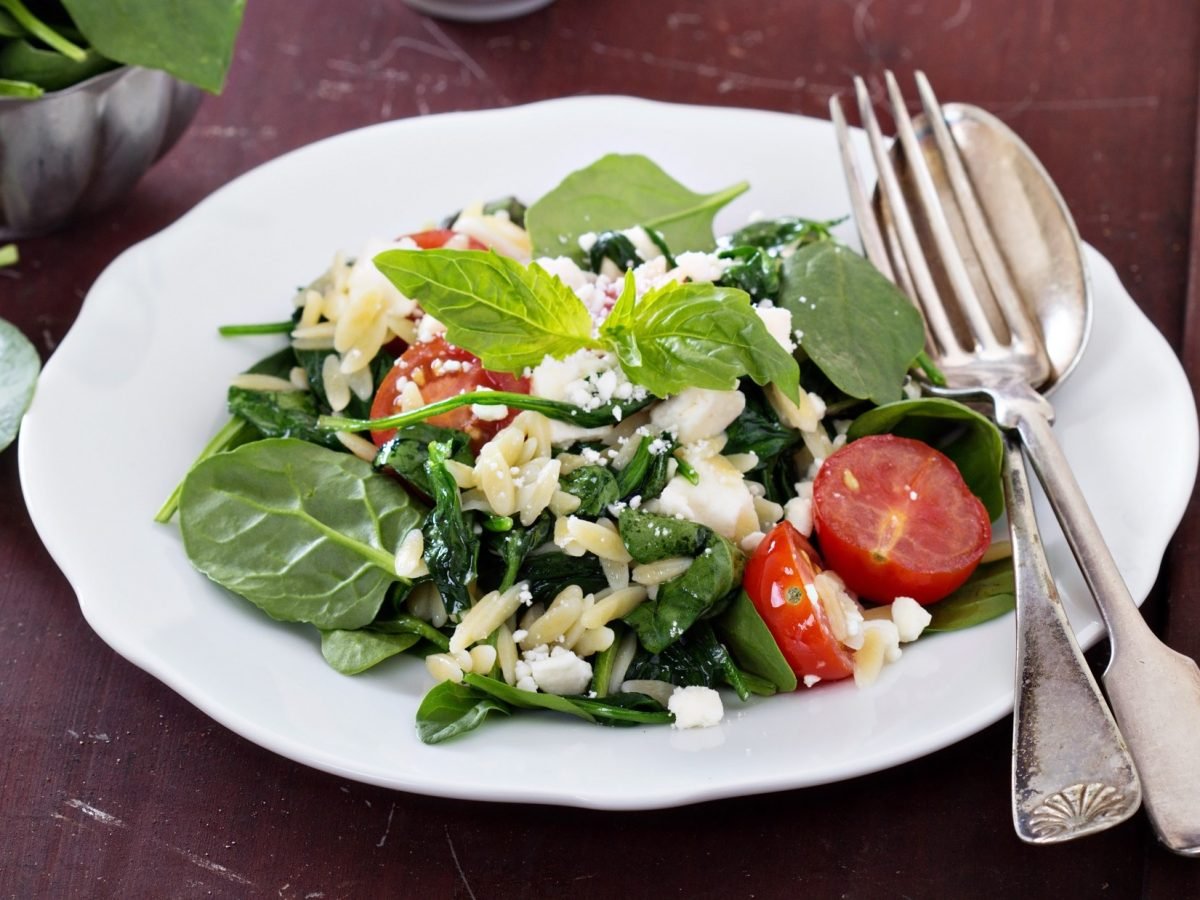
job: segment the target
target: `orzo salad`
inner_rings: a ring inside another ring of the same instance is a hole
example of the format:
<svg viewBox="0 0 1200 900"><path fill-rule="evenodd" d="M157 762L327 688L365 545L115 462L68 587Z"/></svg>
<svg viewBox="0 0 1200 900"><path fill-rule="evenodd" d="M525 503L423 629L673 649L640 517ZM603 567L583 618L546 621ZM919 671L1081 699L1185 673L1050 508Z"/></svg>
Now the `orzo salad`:
<svg viewBox="0 0 1200 900"><path fill-rule="evenodd" d="M922 353L924 328L916 310L886 279L832 236L832 223L792 217L761 219L714 240L714 214L748 186L694 194L645 157L609 155L572 175L528 208L514 198L467 206L433 227L366 245L355 257L336 256L327 271L299 293L282 322L222 327L223 334L280 332L282 348L232 380L227 400L230 416L157 517L166 522L178 511L185 551L197 570L282 621L309 623L320 630L323 657L338 672L354 675L397 656L423 658L432 686L417 711L417 733L431 744L476 728L493 714L544 708L602 724L715 725L729 700L815 689L846 679L866 688L924 632L962 628L1011 608L1011 565L991 542L991 522L1002 513L1000 436L990 421L954 401L922 396L919 382L939 377Z"/></svg>

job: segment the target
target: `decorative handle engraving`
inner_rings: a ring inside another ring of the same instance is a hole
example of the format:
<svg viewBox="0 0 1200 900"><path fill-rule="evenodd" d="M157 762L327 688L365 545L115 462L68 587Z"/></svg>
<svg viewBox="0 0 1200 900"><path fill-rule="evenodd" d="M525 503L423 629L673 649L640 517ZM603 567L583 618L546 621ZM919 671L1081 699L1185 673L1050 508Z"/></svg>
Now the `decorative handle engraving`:
<svg viewBox="0 0 1200 900"><path fill-rule="evenodd" d="M1091 782L1067 787L1049 797L1034 809L1028 820L1028 827L1033 836L1039 840L1048 840L1063 834L1091 831L1111 818L1113 825L1126 818L1131 798L1115 787L1097 782Z"/></svg>

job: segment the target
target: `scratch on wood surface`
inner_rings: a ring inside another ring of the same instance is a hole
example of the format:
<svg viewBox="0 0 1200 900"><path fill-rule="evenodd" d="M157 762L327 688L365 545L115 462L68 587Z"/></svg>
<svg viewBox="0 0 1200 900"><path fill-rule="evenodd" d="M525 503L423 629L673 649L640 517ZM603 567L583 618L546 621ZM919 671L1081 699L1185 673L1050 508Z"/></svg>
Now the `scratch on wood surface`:
<svg viewBox="0 0 1200 900"><path fill-rule="evenodd" d="M963 24L971 14L973 6L972 0L960 0L960 4L958 10L941 23L941 29L945 31L953 30Z"/></svg>
<svg viewBox="0 0 1200 900"><path fill-rule="evenodd" d="M385 844L389 834L396 807L396 805L393 801L389 810L384 831L376 845L377 848L382 848Z"/></svg>
<svg viewBox="0 0 1200 900"><path fill-rule="evenodd" d="M757 88L793 92L810 90L807 80L802 75L792 79L770 78L727 69L719 66L660 56L654 53L610 45L595 41L590 46L595 55L608 56L657 68L691 74L710 79L720 79L717 89L723 92L736 88Z"/></svg>
<svg viewBox="0 0 1200 900"><path fill-rule="evenodd" d="M447 841L453 862L463 884L471 900L476 900L475 896L456 853L451 837L448 826L444 827L444 829Z"/></svg>
<svg viewBox="0 0 1200 900"><path fill-rule="evenodd" d="M1160 98L1156 95L1144 95L1142 96L1078 98L1055 98L1035 99L1031 96L1016 100L984 101L978 105L994 110L1000 115L1013 115L1027 111L1042 112L1102 111L1120 109L1156 109L1160 103Z"/></svg>
<svg viewBox="0 0 1200 900"><path fill-rule="evenodd" d="M449 37L432 19L424 18L423 24L427 31L434 37L438 44L451 53L454 59L461 63L479 82L486 84L491 84L492 80L488 74L470 54L460 45Z"/></svg>
<svg viewBox="0 0 1200 900"><path fill-rule="evenodd" d="M151 839L151 843L175 853L192 864L213 874L240 885L253 887L253 882L241 875L200 855L163 841ZM75 810L90 819L112 828L128 829L129 825L125 821L78 798L66 800L65 806ZM67 816L54 812L51 817L59 820L70 821Z"/></svg>

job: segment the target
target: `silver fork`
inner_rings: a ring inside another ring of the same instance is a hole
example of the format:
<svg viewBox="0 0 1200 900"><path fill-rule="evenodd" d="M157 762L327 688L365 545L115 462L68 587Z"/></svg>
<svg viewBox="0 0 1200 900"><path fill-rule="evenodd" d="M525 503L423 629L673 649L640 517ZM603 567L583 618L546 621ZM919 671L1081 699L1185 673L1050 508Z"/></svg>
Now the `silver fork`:
<svg viewBox="0 0 1200 900"><path fill-rule="evenodd" d="M864 81L855 78L856 96L879 177L878 217L867 199L838 98L830 103L856 220L868 257L885 274L902 287L924 313L928 351L946 376L951 395L990 402L995 420L1007 432L1004 477L1016 575L1017 673L1014 702L1013 813L1017 835L1032 843L1061 842L1110 827L1131 816L1142 802L1139 778L1125 743L1073 637L1043 551L1029 494L1022 445L1029 451L1113 637L1114 662L1105 678L1120 718L1138 739L1133 752L1145 755L1161 807L1148 806L1164 841L1181 852L1200 847L1200 832L1178 823L1196 820L1200 807L1176 811L1166 795L1187 778L1176 760L1160 765L1155 757L1168 724L1161 708L1152 720L1136 707L1126 674L1118 691L1110 680L1119 646L1146 647L1153 638L1128 594L1051 432L1052 407L1035 389L1046 381L1051 367L1036 324L1015 289L927 79L918 72L919 94L940 155L937 177L926 162L897 82L889 71L885 80L916 202L911 210L877 123ZM956 238L942 204L948 198L967 233ZM1136 703L1153 705L1152 693L1142 685ZM927 253L944 275L940 292Z"/></svg>

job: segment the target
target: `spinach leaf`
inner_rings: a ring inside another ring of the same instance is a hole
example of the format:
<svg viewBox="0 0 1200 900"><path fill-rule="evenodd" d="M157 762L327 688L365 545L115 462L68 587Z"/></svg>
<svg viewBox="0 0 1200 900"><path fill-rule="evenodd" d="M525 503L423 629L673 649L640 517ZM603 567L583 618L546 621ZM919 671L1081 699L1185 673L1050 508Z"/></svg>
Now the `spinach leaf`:
<svg viewBox="0 0 1200 900"><path fill-rule="evenodd" d="M974 626L1005 614L1015 608L1015 591L1012 559L1002 559L980 565L965 583L946 598L927 607L932 616L932 622L925 628L926 633L954 631Z"/></svg>
<svg viewBox="0 0 1200 900"><path fill-rule="evenodd" d="M407 532L417 526L421 514L402 487L351 454L335 452L306 442L286 438L257 441L200 461L185 478L179 505L184 548L192 565L215 582L246 598L276 620L310 622L322 629L356 629L373 621L390 586L397 581L393 554Z"/></svg>
<svg viewBox="0 0 1200 900"><path fill-rule="evenodd" d="M717 211L748 188L745 182L705 195L694 193L670 177L656 164L644 156L609 154L587 167L570 174L555 188L532 205L527 212L526 221L536 256L570 256L580 263L585 258L577 240L584 233L617 230L637 225L658 230L673 248L702 251L714 249L712 223Z"/></svg>
<svg viewBox="0 0 1200 900"><path fill-rule="evenodd" d="M416 716L417 733L421 741L427 744L435 744L473 730L481 725L490 712L509 715L509 707L486 694L474 690L468 685L442 681L428 692L419 707Z"/></svg>
<svg viewBox="0 0 1200 900"><path fill-rule="evenodd" d="M471 673L464 676L464 683L512 706L527 709L543 709L568 714L592 723L613 724L659 724L671 722L673 717L654 701L641 695L619 694L600 700L576 696L571 697L522 690L494 678Z"/></svg>
<svg viewBox="0 0 1200 900"><path fill-rule="evenodd" d="M598 235L588 253L588 260L591 271L600 273L604 259L610 259L622 272L635 267L643 262L631 239L620 231L605 231Z"/></svg>
<svg viewBox="0 0 1200 900"><path fill-rule="evenodd" d="M497 533L485 533L485 541L488 550L500 559L503 565L503 572L496 590L505 591L518 581L518 574L523 563L530 552L546 543L549 539L553 530L553 515L543 514L529 527L514 526L508 531Z"/></svg>
<svg viewBox="0 0 1200 900"><path fill-rule="evenodd" d="M744 591L741 591L724 613L714 620L716 631L729 650L737 664L748 673L763 678L781 692L791 692L797 689L797 678L761 617Z"/></svg>
<svg viewBox="0 0 1200 900"><path fill-rule="evenodd" d="M575 469L560 479L560 486L562 490L579 498L581 502L574 515L596 518L605 513L609 505L615 503L621 497L618 479L607 467L596 465L586 465Z"/></svg>
<svg viewBox="0 0 1200 900"><path fill-rule="evenodd" d="M507 214L509 220L520 227L524 227L525 221L526 206L516 197L510 195L489 201L483 205L482 211L484 215ZM445 217L438 227L445 229L451 229L462 214L461 208Z"/></svg>
<svg viewBox="0 0 1200 900"><path fill-rule="evenodd" d="M116 64L92 50L87 50L81 59L74 60L56 51L36 46L28 40L13 40L0 47L0 79L31 83L45 91L57 91L113 68Z"/></svg>
<svg viewBox="0 0 1200 900"><path fill-rule="evenodd" d="M358 674L393 656L400 654L420 641L421 636L414 633L393 633L379 632L368 629L352 630L335 629L321 632L321 652L327 663L340 673L349 675Z"/></svg>
<svg viewBox="0 0 1200 900"><path fill-rule="evenodd" d="M703 283L680 284L673 282L651 290L637 299L635 282L629 272L624 290L600 330L601 339L615 352L627 377L663 398L691 386L731 391L744 374L760 385L775 383L793 401L798 400L799 371L796 361L769 333L749 303L749 296L740 290Z"/></svg>
<svg viewBox="0 0 1200 900"><path fill-rule="evenodd" d="M781 454L796 448L802 441L800 431L783 424L771 406L762 390L744 379L739 387L746 399L745 408L726 430L727 440L723 453L728 455L752 452L758 456L759 464L755 470L765 467L768 462Z"/></svg>
<svg viewBox="0 0 1200 900"><path fill-rule="evenodd" d="M424 423L416 423L396 430L396 434L381 447L374 461L375 468L390 468L427 497L432 497L433 491L425 467L429 454L429 445L435 441L449 445L449 458L468 465L473 463L469 445L471 440L466 433L453 429L443 428Z"/></svg>
<svg viewBox="0 0 1200 900"><path fill-rule="evenodd" d="M440 631L424 620L406 613L390 611L386 617L382 615L368 626L368 630L385 634L415 634L421 639L435 646L442 652L448 651L449 639ZM393 598L388 599L394 603Z"/></svg>
<svg viewBox="0 0 1200 900"><path fill-rule="evenodd" d="M614 631L614 639L608 647L594 654L591 658L593 669L593 676L590 686L589 696L602 699L608 696L608 690L614 668L617 655L626 631L624 624L618 620L609 623L609 627Z"/></svg>
<svg viewBox="0 0 1200 900"><path fill-rule="evenodd" d="M118 62L162 70L214 93L220 92L232 59L234 43L243 17L245 0L206 0L202 4L185 0L61 0L79 30L101 54Z"/></svg>
<svg viewBox="0 0 1200 900"><path fill-rule="evenodd" d="M677 443L666 435L656 437L647 435L642 437L633 456L617 476L619 500L627 500L634 496L640 497L643 502L657 498L665 488L670 479L670 461L674 458L673 453ZM651 452L656 440L660 441L661 453Z"/></svg>
<svg viewBox="0 0 1200 900"><path fill-rule="evenodd" d="M376 267L404 294L418 300L422 308L447 326L446 340L476 354L488 370L514 372L539 364L546 355L561 359L581 348L598 346L592 337L592 319L585 305L563 282L534 263L526 267L516 261L490 252L445 250L406 250L392 249L375 256Z"/></svg>
<svg viewBox="0 0 1200 900"><path fill-rule="evenodd" d="M619 528L630 554L640 563L673 556L694 556L693 563L684 574L659 586L656 599L646 601L625 616L625 620L636 632L642 646L652 653L659 653L676 641L701 617L717 614L732 591L740 586L744 556L731 542L704 526L667 517L656 516L627 509L620 514Z"/></svg>
<svg viewBox="0 0 1200 900"><path fill-rule="evenodd" d="M457 484L445 465L451 451L450 444L436 441L428 445L428 458L425 468L434 504L422 527L424 542L424 557L432 579L441 594L450 615L463 613L472 604L468 586L476 579L479 541L473 530L473 516L462 512Z"/></svg>
<svg viewBox="0 0 1200 900"><path fill-rule="evenodd" d="M939 450L955 462L967 485L983 503L993 521L1001 515L1005 509L1002 478L1003 458L1003 438L999 429L990 419L954 400L929 397L891 403L867 411L853 421L847 436L852 440L871 434L890 433L923 441Z"/></svg>
<svg viewBox="0 0 1200 900"><path fill-rule="evenodd" d="M40 370L40 360L34 347L16 327L0 318L0 451L15 441L23 415L32 401L37 378Z"/></svg>
<svg viewBox="0 0 1200 900"><path fill-rule="evenodd" d="M264 437L294 438L323 446L332 450L345 452L345 447L338 441L336 433L317 427L318 412L315 398L307 391L259 391L232 386L228 389L227 402L230 413L249 423Z"/></svg>
<svg viewBox="0 0 1200 900"><path fill-rule="evenodd" d="M779 255L782 250L833 239L830 229L840 223L842 219L823 221L792 217L781 217L776 219L762 220L748 224L729 235L723 242L732 247L747 246L759 248L774 256Z"/></svg>
<svg viewBox="0 0 1200 900"><path fill-rule="evenodd" d="M324 360L333 351L327 350L309 350L297 349L293 352L297 363L304 368L309 384L309 389L316 398L317 404L322 412L329 412L331 409L324 385ZM369 364L372 385L376 391L395 364L395 357L382 347ZM370 416L373 397L361 398L351 391L349 404L339 415L358 418Z"/></svg>
<svg viewBox="0 0 1200 900"><path fill-rule="evenodd" d="M573 557L559 551L551 551L528 556L518 579L527 581L534 602L548 603L560 592L569 585L578 585L585 595L604 589L608 584L599 560L590 554L582 557Z"/></svg>
<svg viewBox="0 0 1200 900"><path fill-rule="evenodd" d="M53 28L40 18L20 0L0 0L0 10L4 15L4 31L15 37L30 37L35 39L70 60L78 62L84 59L87 51L62 34L63 28ZM46 9L53 16L58 10Z"/></svg>
<svg viewBox="0 0 1200 900"><path fill-rule="evenodd" d="M903 380L924 345L924 326L919 312L898 289L863 258L834 242L822 242L803 247L783 262L782 283L778 305L792 312L794 328L800 333L800 347L842 392L880 405L901 399Z"/></svg>
<svg viewBox="0 0 1200 900"><path fill-rule="evenodd" d="M626 680L659 680L679 686L703 686L713 688L724 682L734 688L741 700L746 700L750 692L740 671L726 648L717 639L712 627L706 623L699 623L691 628L681 638L659 653L653 653L641 647L626 673Z"/></svg>
<svg viewBox="0 0 1200 900"><path fill-rule="evenodd" d="M780 287L780 261L763 250L753 246L743 245L719 252L718 256L723 259L735 260L716 283L721 286L736 288L746 292L754 302L768 299L773 300L777 297Z"/></svg>

